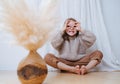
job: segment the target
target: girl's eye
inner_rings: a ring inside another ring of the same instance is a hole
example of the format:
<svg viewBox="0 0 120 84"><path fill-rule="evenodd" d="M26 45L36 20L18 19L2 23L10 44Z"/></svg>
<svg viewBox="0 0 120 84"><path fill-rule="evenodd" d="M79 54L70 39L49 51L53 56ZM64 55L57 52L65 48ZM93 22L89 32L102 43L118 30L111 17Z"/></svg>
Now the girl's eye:
<svg viewBox="0 0 120 84"><path fill-rule="evenodd" d="M66 27L71 27L69 26L68 26Z"/></svg>
<svg viewBox="0 0 120 84"><path fill-rule="evenodd" d="M76 27L75 25L74 27Z"/></svg>

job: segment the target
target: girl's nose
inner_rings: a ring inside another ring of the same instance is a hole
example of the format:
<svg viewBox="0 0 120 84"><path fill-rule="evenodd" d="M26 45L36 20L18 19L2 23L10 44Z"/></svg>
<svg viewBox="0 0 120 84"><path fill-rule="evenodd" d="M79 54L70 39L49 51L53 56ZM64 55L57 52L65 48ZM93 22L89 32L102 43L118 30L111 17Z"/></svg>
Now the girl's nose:
<svg viewBox="0 0 120 84"><path fill-rule="evenodd" d="M72 27L70 27L70 29L75 29Z"/></svg>

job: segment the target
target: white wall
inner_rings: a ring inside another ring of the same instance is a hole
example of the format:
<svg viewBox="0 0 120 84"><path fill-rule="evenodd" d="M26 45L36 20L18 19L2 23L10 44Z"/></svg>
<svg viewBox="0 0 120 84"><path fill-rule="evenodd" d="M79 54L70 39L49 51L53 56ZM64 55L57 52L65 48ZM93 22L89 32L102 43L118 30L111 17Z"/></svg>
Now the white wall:
<svg viewBox="0 0 120 84"><path fill-rule="evenodd" d="M119 56L120 56L120 51L119 53L120 47L120 38L119 40L120 33L119 35L120 31L120 7L119 3L120 5L120 0L101 0L102 8L102 10L105 22L109 36L110 40L111 40L111 44L113 48L113 50L116 54L114 55ZM25 57L27 56L28 52L27 50L26 50L22 47L9 44L8 43L9 40L11 40L11 36L7 35L3 32L0 31L0 70L16 70L17 68L18 63Z"/></svg>
<svg viewBox="0 0 120 84"><path fill-rule="evenodd" d="M19 61L25 56L26 56L28 51L27 51L23 48L19 46L12 45L10 42L10 40L12 40L11 36L10 35L6 35L6 33L4 32L0 32L0 70L15 70L17 67Z"/></svg>
<svg viewBox="0 0 120 84"><path fill-rule="evenodd" d="M17 70L17 67L20 61L24 58L29 54L29 51L24 48L20 46L15 44L13 41L14 38L9 34L6 33L8 32L4 32L0 30L0 70ZM43 57L46 53L47 52L46 46L48 45L46 45L41 48L36 51ZM46 51L46 52L42 52L45 51Z"/></svg>
<svg viewBox="0 0 120 84"><path fill-rule="evenodd" d="M120 48L120 0L101 0L102 9L103 15L103 16L105 23L109 36L109 38L111 42L110 41L112 48L112 49L114 53L114 55L118 57L119 61L120 59L119 55L120 57L120 50L119 52Z"/></svg>

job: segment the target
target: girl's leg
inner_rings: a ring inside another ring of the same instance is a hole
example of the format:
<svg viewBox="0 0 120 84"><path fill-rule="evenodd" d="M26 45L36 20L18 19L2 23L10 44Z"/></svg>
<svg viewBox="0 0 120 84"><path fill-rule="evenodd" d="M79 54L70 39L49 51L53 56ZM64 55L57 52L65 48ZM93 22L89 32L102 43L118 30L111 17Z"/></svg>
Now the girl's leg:
<svg viewBox="0 0 120 84"><path fill-rule="evenodd" d="M80 69L79 65L73 66L66 65L65 63L59 62L58 61L57 65L59 69L64 70L70 72L77 73L75 74L80 74Z"/></svg>
<svg viewBox="0 0 120 84"><path fill-rule="evenodd" d="M56 57L52 54L47 54L45 57L45 62L49 65L55 68L57 68L61 70L66 70L64 71L72 72L78 74L80 74L80 69L79 65L74 66L70 66L69 64L73 64L72 63L66 60L62 59L60 59Z"/></svg>
<svg viewBox="0 0 120 84"><path fill-rule="evenodd" d="M99 51L98 50L89 55L89 58L90 60L86 66L84 65L82 65L80 71L81 69L81 74L83 75L89 71L89 70L93 68L98 64L99 64L103 56L103 54Z"/></svg>
<svg viewBox="0 0 120 84"><path fill-rule="evenodd" d="M82 65L80 69L81 71L81 75L82 75L86 74L89 70L95 67L98 63L98 61L96 60L92 60L85 66L86 65Z"/></svg>

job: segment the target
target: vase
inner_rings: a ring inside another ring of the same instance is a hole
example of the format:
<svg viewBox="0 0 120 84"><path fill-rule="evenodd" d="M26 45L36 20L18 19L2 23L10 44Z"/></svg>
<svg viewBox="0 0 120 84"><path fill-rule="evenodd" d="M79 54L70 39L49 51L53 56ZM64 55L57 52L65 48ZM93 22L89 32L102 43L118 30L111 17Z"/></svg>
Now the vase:
<svg viewBox="0 0 120 84"><path fill-rule="evenodd" d="M42 84L46 77L48 72L47 67L45 62L39 54L34 50L35 51L30 51L28 56L20 62L17 69L17 73L18 77L22 84Z"/></svg>

